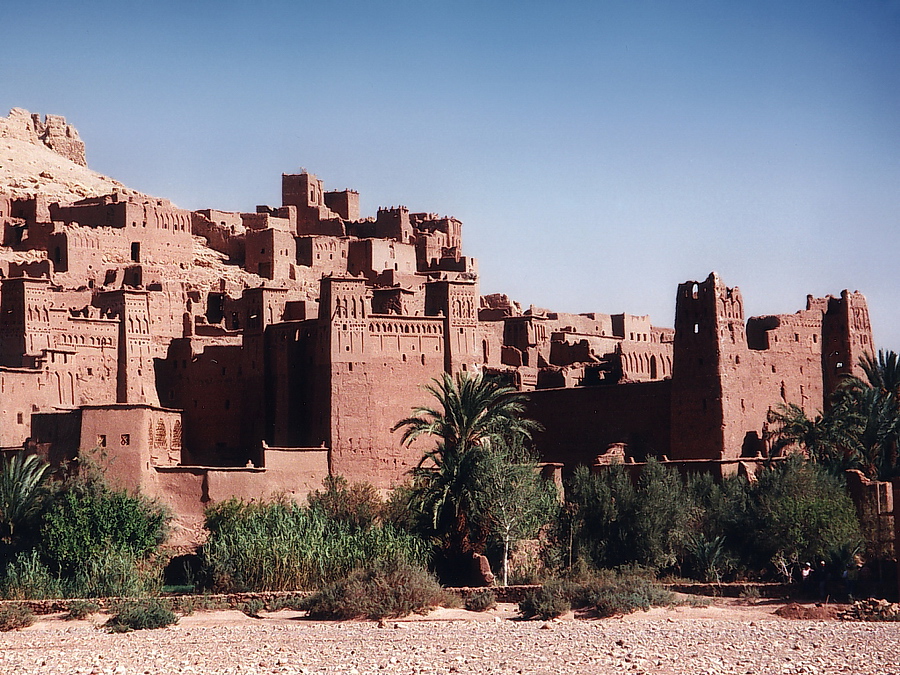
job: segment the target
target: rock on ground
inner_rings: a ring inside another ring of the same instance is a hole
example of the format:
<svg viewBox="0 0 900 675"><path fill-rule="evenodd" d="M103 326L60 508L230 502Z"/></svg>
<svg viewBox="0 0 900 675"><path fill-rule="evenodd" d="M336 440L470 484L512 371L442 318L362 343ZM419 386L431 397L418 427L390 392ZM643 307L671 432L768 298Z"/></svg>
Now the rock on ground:
<svg viewBox="0 0 900 675"><path fill-rule="evenodd" d="M108 635L86 621L70 623L44 619L24 631L0 634L0 673L106 674L219 673L227 674L332 673L356 674L499 673L521 674L640 673L667 674L814 674L837 673L900 675L900 623L863 623L828 621L786 620L758 612L740 616L708 610L678 609L635 614L622 619L525 622L481 615L482 621L385 621L382 628L373 622L328 623L304 621L297 613L279 612L254 621L236 612L198 613L167 629Z"/></svg>

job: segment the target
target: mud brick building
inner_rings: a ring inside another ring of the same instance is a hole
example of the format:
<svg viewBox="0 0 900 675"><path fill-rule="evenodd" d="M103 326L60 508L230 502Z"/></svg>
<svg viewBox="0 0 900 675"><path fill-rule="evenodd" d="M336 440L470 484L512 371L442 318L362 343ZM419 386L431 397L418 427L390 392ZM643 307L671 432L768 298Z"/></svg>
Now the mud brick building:
<svg viewBox="0 0 900 675"><path fill-rule="evenodd" d="M302 497L331 473L389 488L405 480L425 446L402 447L391 426L429 398L422 387L445 372L488 372L529 393L531 414L545 426L536 443L544 461L565 471L618 457L639 462L650 456L721 474L748 469L768 451L766 412L781 403L794 403L814 414L842 375L857 372L859 355L874 349L865 298L858 293L812 298L795 314L746 318L739 289L727 287L716 274L677 287L675 329L652 326L649 317L624 314L565 314L534 307L524 309L504 295L480 296L476 261L463 254L462 223L455 218L393 206L362 218L355 190L327 191L315 174L283 174L281 205L239 214L212 209L188 212L166 201L126 190L65 201L42 194L0 193L0 446L36 448L58 463L98 449L116 481L158 496L173 505L189 531L207 503L232 495L258 499L279 491ZM84 165L83 145L62 118L41 119L20 111L0 123L0 134L48 147Z"/></svg>

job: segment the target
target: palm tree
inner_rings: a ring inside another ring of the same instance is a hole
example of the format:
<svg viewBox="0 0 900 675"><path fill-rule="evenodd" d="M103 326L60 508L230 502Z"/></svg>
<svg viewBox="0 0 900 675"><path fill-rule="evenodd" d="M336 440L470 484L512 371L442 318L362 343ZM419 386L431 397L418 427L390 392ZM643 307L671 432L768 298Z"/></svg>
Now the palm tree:
<svg viewBox="0 0 900 675"><path fill-rule="evenodd" d="M879 350L877 359L869 353L865 353L860 358L859 363L866 375L868 386L886 393L891 393L896 396L900 391L900 360L895 352L891 351ZM850 378L851 382L858 378Z"/></svg>
<svg viewBox="0 0 900 675"><path fill-rule="evenodd" d="M49 465L35 455L26 455L23 450L9 457L6 461L0 462L0 541L8 545L13 544L19 529L33 519L39 512L46 494L45 483Z"/></svg>
<svg viewBox="0 0 900 675"><path fill-rule="evenodd" d="M393 427L393 432L403 428L402 444L409 445L422 436L434 436L437 440L436 446L426 452L413 473L416 506L428 519L428 528L441 540L446 552L460 554L478 552L483 548L486 536L476 521L478 510L478 485L491 444L504 439L529 439L540 427L536 422L524 418L525 396L513 388L478 374L459 373L454 377L446 373L425 388L437 401L438 406L413 408L413 415L400 421Z"/></svg>
<svg viewBox="0 0 900 675"><path fill-rule="evenodd" d="M877 359L870 354L863 355L859 362L866 378L847 377L831 396L829 409L811 421L799 406L791 404L769 412L769 420L778 425L773 434L776 450L792 444L798 445L806 450L810 458L837 473L847 469L858 469L871 479L888 480L900 471L898 445L900 438L900 362L896 353L880 350Z"/></svg>

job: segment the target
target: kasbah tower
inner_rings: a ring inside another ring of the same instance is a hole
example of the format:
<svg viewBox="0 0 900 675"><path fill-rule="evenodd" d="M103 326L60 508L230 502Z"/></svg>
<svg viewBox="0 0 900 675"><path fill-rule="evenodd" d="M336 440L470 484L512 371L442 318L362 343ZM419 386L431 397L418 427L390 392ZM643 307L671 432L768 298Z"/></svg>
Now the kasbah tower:
<svg viewBox="0 0 900 675"><path fill-rule="evenodd" d="M58 465L90 452L103 457L111 480L160 498L179 515L174 539L193 540L208 504L228 497L261 498L280 492L301 499L332 473L387 489L406 481L426 445L402 447L392 425L429 400L423 386L445 373L485 373L529 392L530 414L546 428L535 440L548 477L616 460L637 464L652 456L690 471L753 472L770 450L767 411L790 402L815 415L844 374L860 374L859 357L874 350L866 302L860 293L806 299L805 307L793 314L745 318L740 289L728 287L716 274L677 287L675 329L652 326L648 316L597 313L567 314L520 305L503 295L480 296L477 261L463 254L462 223L456 218L394 206L361 217L357 191L325 191L323 181L308 172L282 175L282 204L241 213L208 209L190 212L87 171L83 143L62 117L35 115L16 109L0 121L0 140L42 154L82 176L77 190L44 172L25 189L0 185L0 444L6 452L26 447Z"/></svg>

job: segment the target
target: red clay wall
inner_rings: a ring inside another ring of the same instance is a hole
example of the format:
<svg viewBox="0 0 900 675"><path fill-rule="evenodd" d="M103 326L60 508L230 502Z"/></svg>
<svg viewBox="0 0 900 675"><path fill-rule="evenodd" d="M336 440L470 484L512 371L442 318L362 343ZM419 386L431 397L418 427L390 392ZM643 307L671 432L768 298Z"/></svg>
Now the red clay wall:
<svg viewBox="0 0 900 675"><path fill-rule="evenodd" d="M595 458L602 453L613 443L627 443L631 452L663 455L669 453L671 381L663 381L604 386L540 390L529 393L528 415L543 425L545 430L536 436L535 444L542 461L564 463L566 472L571 472L578 465L593 465Z"/></svg>

